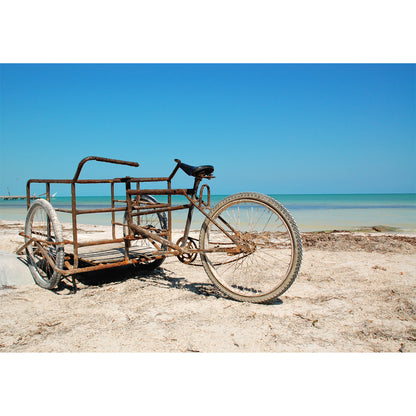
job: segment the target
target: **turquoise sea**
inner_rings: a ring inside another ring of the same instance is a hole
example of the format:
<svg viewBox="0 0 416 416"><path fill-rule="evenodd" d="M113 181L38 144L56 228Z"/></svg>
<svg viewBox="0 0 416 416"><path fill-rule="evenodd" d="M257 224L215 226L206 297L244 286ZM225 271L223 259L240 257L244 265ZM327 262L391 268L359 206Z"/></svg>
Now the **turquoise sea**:
<svg viewBox="0 0 416 416"><path fill-rule="evenodd" d="M312 231L340 229L354 229L360 227L371 227L377 225L396 227L402 232L416 233L416 194L345 194L323 195L276 195L271 196L283 204L291 213L295 219L301 231ZM0 220L24 220L26 215L26 201L0 201ZM77 197L77 208L82 209L93 209L110 207L110 198L101 196L84 197ZM86 214L78 216L78 222L86 224L110 224L110 214ZM71 197L62 197L56 196L52 201L53 207L70 209ZM174 228L182 227L186 218L186 211L175 211L173 214ZM193 229L199 228L202 220L202 215L195 210ZM212 195L211 200L212 207L227 195ZM71 218L69 214L58 213L61 222L70 222ZM176 195L173 199L174 204L186 203L186 198ZM160 201L166 201L168 197L159 197ZM122 220L122 212L116 217Z"/></svg>

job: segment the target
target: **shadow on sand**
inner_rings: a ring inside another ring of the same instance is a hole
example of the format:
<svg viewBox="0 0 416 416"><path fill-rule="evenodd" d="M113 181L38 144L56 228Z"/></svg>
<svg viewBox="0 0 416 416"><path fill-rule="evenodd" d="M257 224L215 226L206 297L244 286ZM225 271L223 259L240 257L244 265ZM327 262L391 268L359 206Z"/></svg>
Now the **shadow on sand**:
<svg viewBox="0 0 416 416"><path fill-rule="evenodd" d="M157 268L149 271L145 270L141 270L132 265L122 266L117 268L117 273L112 270L104 270L80 274L76 278L80 283L86 286L96 286L101 287L109 284L122 283L130 279L135 279L146 284L146 285L169 289L173 288L187 290L200 296L210 297L214 297L218 299L226 299L231 300L227 296L222 294L212 283L190 283L183 277L173 277L171 273L162 267ZM68 289L75 294L78 289L74 290L73 284L63 279L55 290L56 294L66 289ZM284 304L280 299L276 299L268 304L275 305Z"/></svg>

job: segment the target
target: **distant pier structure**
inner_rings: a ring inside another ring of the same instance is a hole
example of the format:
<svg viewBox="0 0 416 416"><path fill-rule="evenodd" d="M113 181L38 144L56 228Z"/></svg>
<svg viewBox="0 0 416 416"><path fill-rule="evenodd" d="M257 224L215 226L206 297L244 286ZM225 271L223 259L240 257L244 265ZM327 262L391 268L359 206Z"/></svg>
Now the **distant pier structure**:
<svg viewBox="0 0 416 416"><path fill-rule="evenodd" d="M13 200L26 200L26 195L10 195L9 187L8 189L7 187L9 195L0 196L0 200L8 200L6 201ZM30 196L31 201L32 200L41 198L41 197L46 195L46 193L45 193L38 196L34 195ZM51 194L51 200L57 193L56 191L52 196Z"/></svg>
<svg viewBox="0 0 416 416"><path fill-rule="evenodd" d="M26 196L14 195L9 195L7 196L0 196L0 200L21 200L26 199ZM31 198L32 200L32 197Z"/></svg>

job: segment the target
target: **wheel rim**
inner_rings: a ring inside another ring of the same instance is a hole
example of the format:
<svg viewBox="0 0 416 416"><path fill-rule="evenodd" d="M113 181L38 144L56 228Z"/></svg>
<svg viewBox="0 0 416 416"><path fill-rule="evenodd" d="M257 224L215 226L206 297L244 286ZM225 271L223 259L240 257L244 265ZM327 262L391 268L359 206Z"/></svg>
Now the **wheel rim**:
<svg viewBox="0 0 416 416"><path fill-rule="evenodd" d="M57 257L62 248L57 248L57 246L49 243L57 243L56 231L53 223L47 212L40 206L38 206L33 210L27 231L26 232L29 237L33 237L37 239L37 243L33 241L27 248L27 252L31 265L35 268L39 278L46 283L48 283L56 277L55 272L50 264L43 255L38 243L40 245L50 258L55 266L57 263Z"/></svg>
<svg viewBox="0 0 416 416"><path fill-rule="evenodd" d="M201 254L202 261L205 263L211 277L230 293L249 298L263 297L278 290L289 276L294 260L294 238L286 221L277 210L269 205L257 200L245 199L228 203L214 214L214 220L233 238L238 240L244 248L240 253L209 253ZM201 249L211 249L217 247L226 247L231 250L236 248L237 244L228 237L214 224L210 222L202 236Z"/></svg>

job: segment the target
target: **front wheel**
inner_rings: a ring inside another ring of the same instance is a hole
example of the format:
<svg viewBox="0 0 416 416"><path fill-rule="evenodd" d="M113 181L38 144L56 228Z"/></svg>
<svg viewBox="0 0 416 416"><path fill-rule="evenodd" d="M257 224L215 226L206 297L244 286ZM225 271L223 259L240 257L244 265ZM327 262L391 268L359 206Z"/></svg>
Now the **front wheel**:
<svg viewBox="0 0 416 416"><path fill-rule="evenodd" d="M212 281L223 293L236 300L261 303L270 301L276 298L286 291L295 280L300 268L302 257L302 247L300 234L293 218L283 205L271 197L258 193L246 192L229 196L218 203L211 211L209 217L203 223L200 234L201 260L207 274Z"/></svg>

